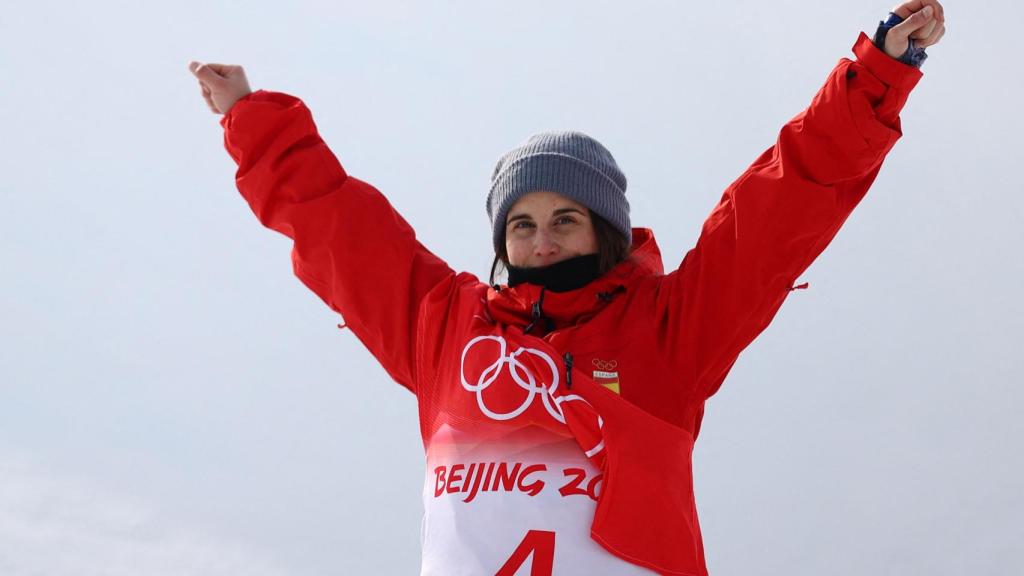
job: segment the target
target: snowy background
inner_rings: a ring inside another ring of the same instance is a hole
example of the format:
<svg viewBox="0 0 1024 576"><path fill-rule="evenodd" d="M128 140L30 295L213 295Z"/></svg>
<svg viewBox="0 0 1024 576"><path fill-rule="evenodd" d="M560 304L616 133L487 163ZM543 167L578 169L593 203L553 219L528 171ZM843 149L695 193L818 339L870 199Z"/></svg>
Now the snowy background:
<svg viewBox="0 0 1024 576"><path fill-rule="evenodd" d="M654 228L669 266L676 266L722 191L774 138L778 127L802 109L861 30L870 32L891 5L859 1L609 2L237 2L11 2L0 16L0 306L0 575L79 576L413 574L418 570L423 460L413 396L392 382L330 311L290 274L289 241L261 227L233 187L233 164L221 147L221 131L186 67L190 59L245 64L253 87L292 92L309 102L324 136L352 174L378 185L415 227L424 243L457 267L484 275L492 259L483 198L498 155L540 129L581 129L609 146L629 178L634 223ZM905 136L889 157L874 187L822 258L804 276L811 289L794 293L770 328L744 353L721 392L711 400L695 456L696 487L710 571L715 574L1021 574L1024 506L1024 303L1024 201L1019 28L1024 8L1012 1L948 1L948 34L931 55L903 117Z"/></svg>

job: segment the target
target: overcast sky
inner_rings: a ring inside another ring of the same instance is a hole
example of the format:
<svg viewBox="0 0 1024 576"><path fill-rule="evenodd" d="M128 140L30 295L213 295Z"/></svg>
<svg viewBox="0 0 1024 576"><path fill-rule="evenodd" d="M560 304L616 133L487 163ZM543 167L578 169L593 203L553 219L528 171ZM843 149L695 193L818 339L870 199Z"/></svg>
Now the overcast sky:
<svg viewBox="0 0 1024 576"><path fill-rule="evenodd" d="M483 200L497 156L541 129L578 129L597 137L611 150L628 177L634 224L654 228L669 268L677 265L724 188L773 140L779 127L804 107L861 30L871 32L891 5L859 1L607 2L187 2L9 2L0 18L0 199L4 215L0 237L0 575L412 575L418 570L423 458L414 397L391 381L330 310L291 275L288 240L260 226L233 186L234 165L222 148L222 132L186 68L190 59L244 64L253 86L304 97L328 143L353 175L377 185L414 226L423 242L456 268L485 275L493 254ZM948 34L931 54L902 118L905 135L889 156L873 188L830 247L802 278L811 288L792 294L771 327L743 354L721 392L710 400L695 457L696 490L710 572L717 574L1022 574L1024 455L1024 303L1024 198L1019 37L1024 8L1009 0L963 3L947 1Z"/></svg>

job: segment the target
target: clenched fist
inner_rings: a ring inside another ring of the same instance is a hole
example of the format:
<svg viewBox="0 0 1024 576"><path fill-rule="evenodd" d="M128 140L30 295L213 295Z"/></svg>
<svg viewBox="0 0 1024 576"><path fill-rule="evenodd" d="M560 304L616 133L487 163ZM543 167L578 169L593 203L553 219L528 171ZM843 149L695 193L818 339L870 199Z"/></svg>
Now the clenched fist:
<svg viewBox="0 0 1024 576"><path fill-rule="evenodd" d="M923 48L936 44L945 33L945 19L942 5L936 0L908 0L895 8L891 11L904 20L893 28L885 35L884 50L889 56L899 59L906 51L909 45L909 40L912 38L916 47Z"/></svg>
<svg viewBox="0 0 1024 576"><path fill-rule="evenodd" d="M208 63L206 64L194 61L189 63L189 69L198 79L203 97L211 111L217 114L226 114L236 101L252 92L243 68L238 65L232 65Z"/></svg>

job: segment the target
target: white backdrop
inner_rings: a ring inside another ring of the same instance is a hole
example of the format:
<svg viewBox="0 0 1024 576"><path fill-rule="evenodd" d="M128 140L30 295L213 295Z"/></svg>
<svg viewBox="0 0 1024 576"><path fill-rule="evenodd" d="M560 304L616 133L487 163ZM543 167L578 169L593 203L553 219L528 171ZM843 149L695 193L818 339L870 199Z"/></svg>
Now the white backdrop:
<svg viewBox="0 0 1024 576"><path fill-rule="evenodd" d="M389 380L332 312L290 275L289 241L260 227L233 187L233 164L221 147L221 131L185 66L190 59L245 64L254 87L300 94L311 107L324 136L352 174L378 185L416 228L423 242L458 268L485 274L491 258L484 202L490 170L500 154L540 129L580 129L606 143L628 176L634 223L654 228L670 267L676 266L722 191L774 138L778 128L807 104L832 67L892 6L857 1L689 3L669 2L186 2L9 3L0 19L0 200L4 216L0 238L0 575L414 574L418 567L422 457L414 398ZM931 55L903 117L904 135L870 193L771 326L743 355L720 393L711 400L695 456L696 488L710 570L716 574L1021 574L1022 409L1024 241L1019 48L1014 42L1024 9L1009 1L947 2L948 33Z"/></svg>

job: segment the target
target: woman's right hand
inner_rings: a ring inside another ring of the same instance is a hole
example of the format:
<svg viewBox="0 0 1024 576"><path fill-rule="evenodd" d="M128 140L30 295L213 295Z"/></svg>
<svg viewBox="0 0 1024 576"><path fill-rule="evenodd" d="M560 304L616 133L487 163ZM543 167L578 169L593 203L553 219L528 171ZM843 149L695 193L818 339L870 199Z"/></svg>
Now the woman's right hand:
<svg viewBox="0 0 1024 576"><path fill-rule="evenodd" d="M211 111L217 114L226 114L236 101L244 97L252 92L243 68L238 65L232 65L209 63L203 63L192 61L189 65L189 69L198 80L201 88L202 95Z"/></svg>

